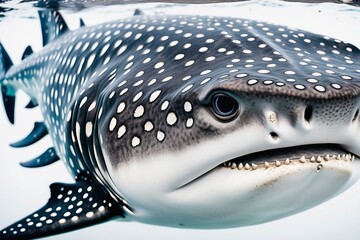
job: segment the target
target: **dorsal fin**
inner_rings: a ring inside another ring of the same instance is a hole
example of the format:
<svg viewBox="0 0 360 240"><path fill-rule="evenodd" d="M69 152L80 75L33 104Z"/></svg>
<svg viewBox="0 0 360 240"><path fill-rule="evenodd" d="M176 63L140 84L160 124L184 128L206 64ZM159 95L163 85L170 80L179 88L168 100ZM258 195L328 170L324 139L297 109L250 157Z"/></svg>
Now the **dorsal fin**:
<svg viewBox="0 0 360 240"><path fill-rule="evenodd" d="M21 59L23 60L33 53L33 48L32 50L31 46L27 46L27 47L24 52Z"/></svg>
<svg viewBox="0 0 360 240"><path fill-rule="evenodd" d="M134 16L141 15L145 15L143 11L139 9L135 9L133 16L134 14Z"/></svg>
<svg viewBox="0 0 360 240"><path fill-rule="evenodd" d="M60 13L58 11L40 10L39 14L41 25L43 40L43 46L44 46L55 39L63 34L68 31L68 27L66 23Z"/></svg>
<svg viewBox="0 0 360 240"><path fill-rule="evenodd" d="M80 27L86 26L85 25L85 24L82 18L80 18Z"/></svg>

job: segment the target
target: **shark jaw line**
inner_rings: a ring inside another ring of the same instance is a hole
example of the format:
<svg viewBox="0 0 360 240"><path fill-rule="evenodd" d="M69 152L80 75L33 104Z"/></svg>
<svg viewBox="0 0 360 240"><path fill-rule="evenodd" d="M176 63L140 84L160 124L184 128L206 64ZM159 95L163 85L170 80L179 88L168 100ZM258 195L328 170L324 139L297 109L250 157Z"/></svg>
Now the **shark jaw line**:
<svg viewBox="0 0 360 240"><path fill-rule="evenodd" d="M276 168L286 165L302 164L305 166L313 165L317 172L321 171L324 163L329 162L340 162L344 163L349 162L353 162L360 159L358 156L346 150L340 144L312 144L310 145L304 145L270 149L240 156L226 161L179 187L178 189L186 187L196 182L200 179L202 179L212 172L219 169L225 169L243 171L252 171Z"/></svg>
<svg viewBox="0 0 360 240"><path fill-rule="evenodd" d="M309 164L316 164L319 172L322 166L321 164L330 161L349 161L353 162L357 157L357 156L345 150L341 146L334 144L317 144L315 145L306 145L283 148L278 149L274 149L253 153L235 158L225 162L217 167L221 167L240 170L248 170L267 169L273 167L279 167L283 165L288 165L296 163Z"/></svg>

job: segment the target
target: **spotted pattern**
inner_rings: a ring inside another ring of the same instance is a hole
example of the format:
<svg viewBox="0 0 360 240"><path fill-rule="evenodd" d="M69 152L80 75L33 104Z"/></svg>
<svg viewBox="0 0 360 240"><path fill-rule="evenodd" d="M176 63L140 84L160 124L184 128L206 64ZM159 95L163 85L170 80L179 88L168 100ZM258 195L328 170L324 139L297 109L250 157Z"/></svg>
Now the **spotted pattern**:
<svg viewBox="0 0 360 240"><path fill-rule="evenodd" d="M359 50L355 47L336 39L286 27L248 20L231 18L184 16L139 16L131 18L80 29L69 33L49 44L47 50L27 59L7 74L8 81L19 82L38 98L47 126L54 126L49 131L52 138L58 143L55 147L58 154L66 159L70 170L76 175L87 170L86 158L92 158L93 163L100 161L87 143L97 144L92 140L96 125L94 121L98 118L103 141L113 142L116 138L118 143L112 143L112 148L119 147L127 149L135 148L141 151L141 146L150 146L152 141L168 145L173 139L166 136L177 136L167 132L179 129L190 129L196 126L195 110L198 103L193 93L199 92L205 86L215 86L221 82L234 82L242 91L269 92L298 96L311 96L323 98L358 93L358 88L353 87L360 77ZM38 79L37 84L28 84L33 79ZM88 111L86 116L82 117L84 111ZM75 118L77 123L73 125Z"/></svg>
<svg viewBox="0 0 360 240"><path fill-rule="evenodd" d="M325 99L359 95L360 65L360 51L354 46L336 39L282 26L242 19L199 16L137 16L135 17L83 28L65 34L48 44L44 50L25 59L23 63L13 68L6 74L4 82L24 89L39 103L57 154L66 161L66 165L77 180L87 180L90 176L112 191L103 176L109 174L106 170L103 153L108 156L114 165L139 157L164 151L178 151L218 132L200 120L199 113L204 107L204 95L212 90L225 87L229 91L290 97ZM76 213L82 206L75 206L80 200L71 201L72 197L64 195L65 207L74 207L65 211L57 221L61 224L76 220L78 213L90 218L96 213L92 211ZM48 212L40 212L28 221L35 226L45 223L56 210L52 209ZM105 203L99 203L95 208L106 207ZM10 231L23 231L21 227Z"/></svg>
<svg viewBox="0 0 360 240"><path fill-rule="evenodd" d="M122 213L116 202L112 201L104 200L106 193L98 189L84 183L78 183L73 185L69 184L60 184L56 183L51 185L51 197L48 203L44 207L18 222L14 225L2 230L1 234L5 235L12 238L20 237L27 232L37 233L33 237L42 235L45 228L48 234L55 234L58 230L55 228L68 228L80 221L84 224L93 224L97 222L106 220L118 215L122 216ZM50 230L45 226L53 226Z"/></svg>

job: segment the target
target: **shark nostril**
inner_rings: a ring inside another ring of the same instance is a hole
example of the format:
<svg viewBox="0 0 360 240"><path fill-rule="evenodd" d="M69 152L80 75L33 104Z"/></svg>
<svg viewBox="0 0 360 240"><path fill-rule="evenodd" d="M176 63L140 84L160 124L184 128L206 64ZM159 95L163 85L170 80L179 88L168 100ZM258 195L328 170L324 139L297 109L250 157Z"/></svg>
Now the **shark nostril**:
<svg viewBox="0 0 360 240"><path fill-rule="evenodd" d="M279 135L278 134L274 132L270 132L270 135L273 140L277 140L279 137Z"/></svg>
<svg viewBox="0 0 360 240"><path fill-rule="evenodd" d="M359 114L359 110L358 109L355 113L353 118L352 121L355 121L357 118Z"/></svg>
<svg viewBox="0 0 360 240"><path fill-rule="evenodd" d="M313 109L312 106L307 106L304 112L304 118L306 122L310 123L310 122L312 118L313 113Z"/></svg>

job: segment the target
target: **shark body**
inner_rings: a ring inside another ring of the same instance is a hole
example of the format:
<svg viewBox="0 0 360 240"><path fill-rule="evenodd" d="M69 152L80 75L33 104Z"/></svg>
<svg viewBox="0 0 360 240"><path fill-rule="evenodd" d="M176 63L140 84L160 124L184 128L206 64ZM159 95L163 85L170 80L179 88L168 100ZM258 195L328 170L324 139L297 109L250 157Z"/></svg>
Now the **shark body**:
<svg viewBox="0 0 360 240"><path fill-rule="evenodd" d="M40 16L43 33L44 48L35 54L27 48L22 64L13 67L5 49L1 45L0 83L9 120L14 123L15 92L20 88L29 94L32 100L28 107L39 106L44 117L44 123L36 123L31 135L12 146L21 147L34 143L48 133L55 145L38 158L21 164L26 167L41 167L62 159L76 181L75 185L56 183L51 186L51 198L44 207L0 232L2 239L41 237L73 230L115 218L119 218L175 227L204 228L220 228L242 226L260 223L287 216L314 206L342 192L358 179L360 146L357 136L359 131L360 51L354 46L332 38L282 26L242 19L199 16L140 16L69 31L61 15L57 12L41 11Z"/></svg>

